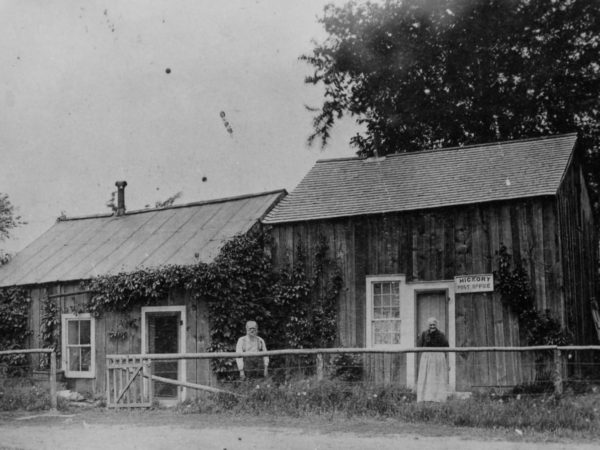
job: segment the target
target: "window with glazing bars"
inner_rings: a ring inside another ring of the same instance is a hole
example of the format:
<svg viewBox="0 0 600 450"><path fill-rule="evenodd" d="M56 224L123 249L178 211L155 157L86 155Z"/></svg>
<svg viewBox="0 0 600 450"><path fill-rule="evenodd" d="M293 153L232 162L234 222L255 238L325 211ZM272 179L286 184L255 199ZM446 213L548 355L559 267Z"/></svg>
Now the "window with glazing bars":
<svg viewBox="0 0 600 450"><path fill-rule="evenodd" d="M400 345L401 320L400 315L400 285L399 281L377 281L372 283L372 305L371 318L372 345Z"/></svg>

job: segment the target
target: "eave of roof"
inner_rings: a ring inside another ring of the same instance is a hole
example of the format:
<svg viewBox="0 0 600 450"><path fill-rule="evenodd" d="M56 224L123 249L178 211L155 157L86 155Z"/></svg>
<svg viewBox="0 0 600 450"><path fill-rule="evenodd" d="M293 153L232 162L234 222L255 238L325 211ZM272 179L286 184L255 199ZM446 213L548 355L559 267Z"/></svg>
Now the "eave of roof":
<svg viewBox="0 0 600 450"><path fill-rule="evenodd" d="M101 215L61 218L45 233L16 255L10 263L0 269L0 286L31 285L70 281L86 280L98 275L132 271L145 267L157 267L165 265L190 265L200 262L212 262L224 243L236 235L246 233L268 213L276 202L285 194L285 189L267 192L172 206L163 208L132 211L120 216L110 215Z"/></svg>

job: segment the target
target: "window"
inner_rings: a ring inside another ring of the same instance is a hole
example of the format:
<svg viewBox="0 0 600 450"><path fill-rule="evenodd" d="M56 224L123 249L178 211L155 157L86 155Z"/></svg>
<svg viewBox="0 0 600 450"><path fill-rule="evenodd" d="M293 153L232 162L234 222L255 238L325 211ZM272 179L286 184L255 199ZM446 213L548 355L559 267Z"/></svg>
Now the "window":
<svg viewBox="0 0 600 450"><path fill-rule="evenodd" d="M396 280L374 280L370 282L370 290L367 305L368 309L367 314L368 319L367 328L368 338L367 345L376 346L400 345L401 341L400 289L400 281Z"/></svg>
<svg viewBox="0 0 600 450"><path fill-rule="evenodd" d="M62 314L62 366L65 372L65 376L77 378L95 378L95 322L90 314Z"/></svg>

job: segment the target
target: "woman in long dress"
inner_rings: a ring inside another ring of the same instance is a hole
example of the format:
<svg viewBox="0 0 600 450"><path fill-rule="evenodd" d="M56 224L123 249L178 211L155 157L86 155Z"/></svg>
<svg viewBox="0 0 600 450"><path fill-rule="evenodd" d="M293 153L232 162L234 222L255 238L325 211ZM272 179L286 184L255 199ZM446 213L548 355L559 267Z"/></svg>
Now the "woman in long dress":
<svg viewBox="0 0 600 450"><path fill-rule="evenodd" d="M448 396L448 367L447 354L440 352L423 352L420 360L417 384L417 402L429 401L434 402L443 402L447 400ZM438 322L436 318L432 317L428 319L428 330L422 332L418 339L417 343L418 347L450 347L445 336L438 328Z"/></svg>

